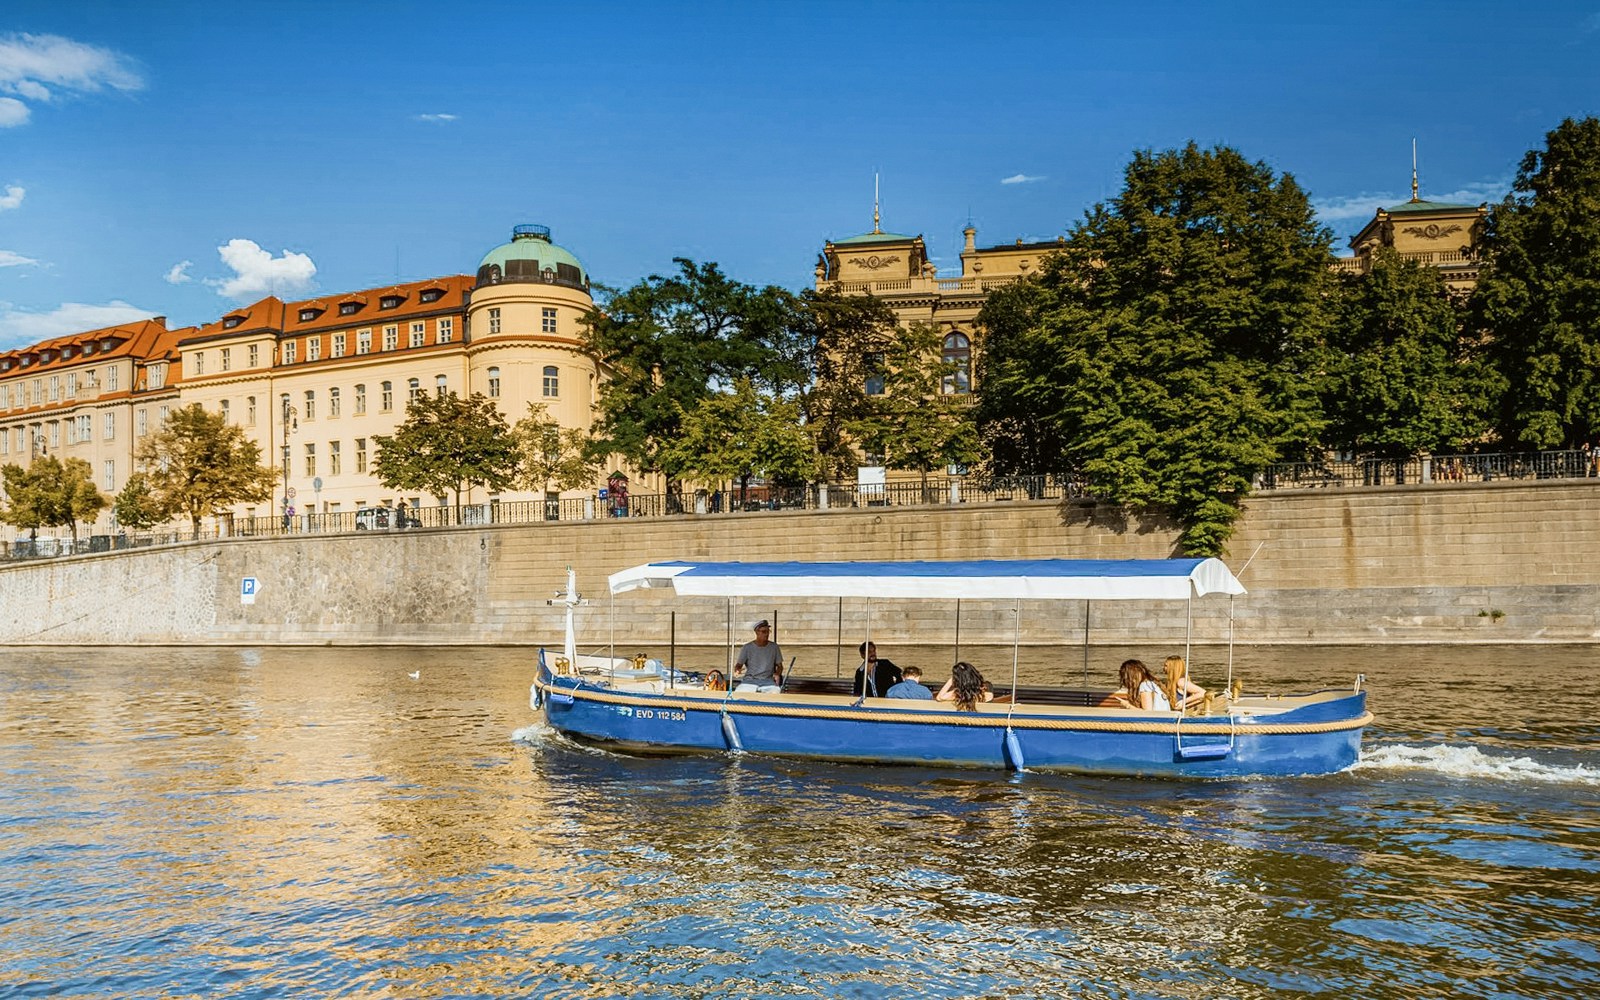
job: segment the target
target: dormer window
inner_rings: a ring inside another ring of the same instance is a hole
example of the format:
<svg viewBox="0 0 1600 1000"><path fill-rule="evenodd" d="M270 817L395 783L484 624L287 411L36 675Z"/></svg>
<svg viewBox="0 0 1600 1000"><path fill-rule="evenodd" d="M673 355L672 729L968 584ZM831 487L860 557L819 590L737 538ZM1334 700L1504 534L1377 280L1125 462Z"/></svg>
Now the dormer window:
<svg viewBox="0 0 1600 1000"><path fill-rule="evenodd" d="M299 322L309 322L315 320L321 311L312 307L307 309L302 309L298 315Z"/></svg>
<svg viewBox="0 0 1600 1000"><path fill-rule="evenodd" d="M95 353L96 346L94 342L89 342L83 346L83 354L86 356L91 355Z"/></svg>
<svg viewBox="0 0 1600 1000"><path fill-rule="evenodd" d="M385 310L392 309L399 307L403 300L401 296L385 296L380 299L380 308Z"/></svg>
<svg viewBox="0 0 1600 1000"><path fill-rule="evenodd" d="M429 303L434 302L440 299L443 292L439 289L425 289L420 294L420 301L424 303Z"/></svg>
<svg viewBox="0 0 1600 1000"><path fill-rule="evenodd" d="M353 315L359 310L360 304L356 302L345 302L340 304L339 309L339 315Z"/></svg>
<svg viewBox="0 0 1600 1000"><path fill-rule="evenodd" d="M41 363L49 363L53 358L53 352L49 350L44 350L41 355Z"/></svg>
<svg viewBox="0 0 1600 1000"><path fill-rule="evenodd" d="M244 317L237 315L224 317L223 326L224 329L231 329L237 327L242 324Z"/></svg>
<svg viewBox="0 0 1600 1000"><path fill-rule="evenodd" d="M72 358L72 349L70 346L62 349L61 354L61 358L65 360Z"/></svg>
<svg viewBox="0 0 1600 1000"><path fill-rule="evenodd" d="M102 339L101 346L101 351L109 351L112 349L113 343L110 338Z"/></svg>

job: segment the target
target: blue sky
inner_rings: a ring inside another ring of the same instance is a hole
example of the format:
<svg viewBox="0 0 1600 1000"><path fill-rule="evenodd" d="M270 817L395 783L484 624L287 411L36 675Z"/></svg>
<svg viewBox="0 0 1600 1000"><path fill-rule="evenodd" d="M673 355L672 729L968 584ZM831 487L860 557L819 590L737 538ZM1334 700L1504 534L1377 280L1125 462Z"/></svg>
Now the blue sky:
<svg viewBox="0 0 1600 1000"><path fill-rule="evenodd" d="M204 322L271 291L294 298L471 270L518 222L546 223L598 281L619 287L670 267L674 255L716 261L741 281L805 287L823 240L870 231L874 173L879 174L884 230L923 234L944 274L957 269L962 226L971 218L981 245L1061 235L1095 202L1115 195L1133 149L1226 143L1297 177L1340 237L1351 235L1380 206L1409 198L1411 138L1419 140L1423 197L1471 202L1502 198L1522 156L1565 117L1600 114L1600 0L1578 3L941 3L849 2L545 3L13 3L0 12L0 348L154 313L176 326Z"/></svg>

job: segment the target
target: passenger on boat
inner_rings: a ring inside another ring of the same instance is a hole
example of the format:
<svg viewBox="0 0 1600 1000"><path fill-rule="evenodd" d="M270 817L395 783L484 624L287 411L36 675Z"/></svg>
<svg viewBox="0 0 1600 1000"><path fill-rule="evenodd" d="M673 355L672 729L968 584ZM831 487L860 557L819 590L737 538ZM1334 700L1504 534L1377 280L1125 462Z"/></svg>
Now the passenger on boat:
<svg viewBox="0 0 1600 1000"><path fill-rule="evenodd" d="M1166 675L1165 693L1171 705L1181 705L1186 709L1198 706L1204 702L1207 693L1205 689L1193 681L1188 675L1185 659L1181 656L1172 655L1165 658L1164 667Z"/></svg>
<svg viewBox="0 0 1600 1000"><path fill-rule="evenodd" d="M985 681L980 672L971 664L965 661L959 661L953 666L951 679L947 680L936 696L937 701L954 702L958 710L975 711L977 701L991 701L993 697L992 693L985 689Z"/></svg>
<svg viewBox="0 0 1600 1000"><path fill-rule="evenodd" d="M872 678L868 693L875 697L887 696L887 692L903 678L900 668L888 659L879 657L874 643L867 641L860 644L857 651L863 658L863 662L855 671L853 686L853 694L862 695L863 678L868 667L872 667Z"/></svg>
<svg viewBox="0 0 1600 1000"><path fill-rule="evenodd" d="M895 699L932 700L934 696L932 692L921 683L922 671L917 666L909 666L903 669L903 679L889 688L886 697Z"/></svg>
<svg viewBox="0 0 1600 1000"><path fill-rule="evenodd" d="M705 686L707 690L718 691L723 691L727 689L726 680L721 670L713 669L706 674L705 681Z"/></svg>
<svg viewBox="0 0 1600 1000"><path fill-rule="evenodd" d="M783 660L783 654L778 644L770 641L771 627L769 621L763 619L753 624L755 639L742 647L736 659L735 673L744 673L734 690L740 692L776 693L781 691Z"/></svg>
<svg viewBox="0 0 1600 1000"><path fill-rule="evenodd" d="M1171 705L1165 693L1150 671L1140 660L1132 659L1123 662L1119 670L1122 687L1117 693L1117 697L1129 708L1136 710L1171 711Z"/></svg>

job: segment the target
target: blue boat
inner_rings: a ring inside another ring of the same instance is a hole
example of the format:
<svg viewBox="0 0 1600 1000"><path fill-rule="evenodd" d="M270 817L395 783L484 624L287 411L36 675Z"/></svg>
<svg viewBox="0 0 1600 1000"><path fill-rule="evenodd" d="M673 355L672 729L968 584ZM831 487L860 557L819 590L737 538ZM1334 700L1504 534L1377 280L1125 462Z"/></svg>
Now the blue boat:
<svg viewBox="0 0 1600 1000"><path fill-rule="evenodd" d="M572 615L579 601L571 571L566 593L567 633L563 650L541 649L529 703L552 728L574 737L630 750L738 752L857 762L1200 779L1331 774L1357 762L1363 729L1372 722L1359 675L1352 688L1297 695L1246 694L1237 687L1208 707L1208 713L1129 709L1108 690L1020 686L996 689L997 699L960 712L952 703L858 696L850 679L784 678L783 691L768 693L708 690L693 676L658 662L577 653ZM670 586L679 596L732 599L833 597L884 600L1088 601L1181 600L1246 592L1234 574L1218 559L1114 560L1048 560L906 561L902 562L662 562L637 566L610 576L611 594Z"/></svg>

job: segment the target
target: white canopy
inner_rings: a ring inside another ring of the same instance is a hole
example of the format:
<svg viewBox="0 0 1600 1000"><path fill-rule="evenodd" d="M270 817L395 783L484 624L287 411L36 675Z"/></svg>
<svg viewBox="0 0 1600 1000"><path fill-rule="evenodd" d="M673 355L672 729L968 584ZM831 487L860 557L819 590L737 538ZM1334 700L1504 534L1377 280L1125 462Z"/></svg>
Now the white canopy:
<svg viewBox="0 0 1600 1000"><path fill-rule="evenodd" d="M761 597L851 597L933 599L967 599L1180 600L1212 593L1243 594L1245 589L1220 559L1207 558L1151 560L1011 560L855 562L704 562L674 561L641 565L614 574L608 579L612 594L647 588L671 587L684 596Z"/></svg>

